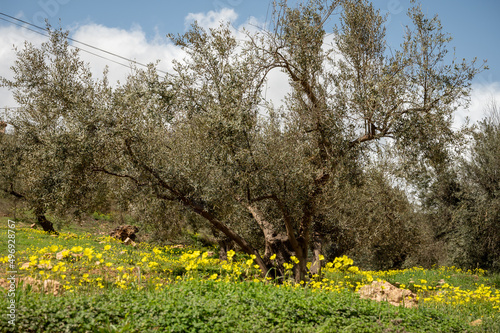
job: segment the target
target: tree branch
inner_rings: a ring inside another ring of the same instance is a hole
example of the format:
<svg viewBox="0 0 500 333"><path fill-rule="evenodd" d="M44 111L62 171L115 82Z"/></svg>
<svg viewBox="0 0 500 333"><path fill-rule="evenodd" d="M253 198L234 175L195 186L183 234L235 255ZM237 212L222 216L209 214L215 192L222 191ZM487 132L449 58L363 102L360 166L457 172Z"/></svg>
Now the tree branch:
<svg viewBox="0 0 500 333"><path fill-rule="evenodd" d="M21 199L26 197L22 194L18 192L13 189L13 184L11 183L9 184L10 189L2 189L2 191L15 197Z"/></svg>
<svg viewBox="0 0 500 333"><path fill-rule="evenodd" d="M113 172L107 170L103 168L92 168L92 171L95 172L100 172L117 177L122 178L126 178L131 180L135 182L138 187L148 185L144 183L140 183L135 177L125 174L120 174Z"/></svg>

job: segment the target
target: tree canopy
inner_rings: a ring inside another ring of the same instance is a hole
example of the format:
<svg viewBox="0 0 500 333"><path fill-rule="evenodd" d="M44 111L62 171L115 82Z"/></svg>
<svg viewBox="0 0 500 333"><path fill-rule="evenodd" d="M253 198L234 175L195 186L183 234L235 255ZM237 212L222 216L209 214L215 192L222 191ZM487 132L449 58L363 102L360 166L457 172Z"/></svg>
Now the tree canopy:
<svg viewBox="0 0 500 333"><path fill-rule="evenodd" d="M195 23L186 34L169 37L187 53L186 59L174 63L174 73L163 78L158 75L154 63L147 70L135 69L124 84L112 89L106 79L96 80L68 43L64 31L51 31L51 40L38 49L28 44L18 54L13 80L3 80L22 107L12 122L15 128L15 142L21 162L4 168L14 171L2 172L3 182L26 197L41 215L48 209L84 209L95 205L112 190L127 192L130 201L135 196L147 197L191 210L215 230L233 241L245 252L252 256L264 275L284 275L283 262L295 261L294 273L297 281L319 272L324 239L337 229L346 212L361 211L360 218L375 223L403 226L402 216L410 211L408 201L399 193L388 193L391 188L379 173L366 171L372 148L387 140L392 140L394 152L413 160L430 161L456 137L451 127L453 111L468 101L471 80L483 67L470 62L449 58L447 46L451 38L444 33L437 17L427 18L416 4L408 13L412 22L399 49L388 51L385 36L384 16L365 0L333 1L310 0L296 7L288 7L286 0L278 3L271 29L248 33L245 40L237 40L228 24L221 24L219 28L206 30ZM291 91L282 106L274 107L262 94L263 86L272 70L281 70L287 77ZM334 45L325 45L325 22L338 10L341 19L334 29ZM369 205L371 195L387 198L396 208L381 207L384 203ZM346 198L358 199L358 207L349 207ZM314 254L313 265L307 265L310 250ZM12 172L23 182L12 181Z"/></svg>

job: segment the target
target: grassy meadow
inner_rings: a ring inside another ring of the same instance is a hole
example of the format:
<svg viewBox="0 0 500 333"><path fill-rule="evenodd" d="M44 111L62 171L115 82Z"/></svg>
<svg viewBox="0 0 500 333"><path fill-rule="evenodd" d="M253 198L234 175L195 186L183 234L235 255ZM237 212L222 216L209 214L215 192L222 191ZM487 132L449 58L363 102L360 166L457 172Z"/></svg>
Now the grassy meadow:
<svg viewBox="0 0 500 333"><path fill-rule="evenodd" d="M179 246L156 246L143 242L132 247L109 237L102 237L82 232L62 232L56 237L39 230L17 227L16 232L16 255L19 283L15 293L16 315L15 326L10 325L7 318L9 297L7 289L1 288L4 295L0 301L0 332L360 332L500 332L500 276L482 270L464 271L455 267L441 267L429 270L418 268L384 271L363 271L348 257L337 258L332 262L324 262L323 276L314 276L303 284L294 284L290 274L278 280L262 278L251 257L230 250L228 261L219 262L216 249ZM395 307L385 302L360 299L356 291L375 280L387 281L400 288L409 289L418 295L418 308ZM9 271L8 236L7 222L2 221L0 249L1 278L6 279ZM294 262L285 266L291 272Z"/></svg>

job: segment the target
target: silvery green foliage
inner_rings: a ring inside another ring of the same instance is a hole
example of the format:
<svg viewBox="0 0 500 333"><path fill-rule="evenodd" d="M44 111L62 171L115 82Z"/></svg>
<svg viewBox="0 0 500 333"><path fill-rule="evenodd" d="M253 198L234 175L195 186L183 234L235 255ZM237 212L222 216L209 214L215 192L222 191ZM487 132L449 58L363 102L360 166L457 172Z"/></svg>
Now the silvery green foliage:
<svg viewBox="0 0 500 333"><path fill-rule="evenodd" d="M395 139L397 150L411 157L430 158L429 152L450 140L450 115L468 95L470 80L479 69L467 62L444 65L448 37L443 34L437 18L426 19L417 6L409 12L414 28L408 29L402 49L390 53L386 50L384 20L368 1L329 1L311 0L294 8L281 1L277 3L271 29L246 34L245 40L237 39L228 24L207 31L195 24L185 35L169 37L187 53L185 59L174 63L174 73L164 78L159 76L153 64L144 70L135 69L126 82L115 89L109 88L106 82L93 79L75 51L69 49L64 33L53 33L52 43L37 49L28 45L14 67L15 78L9 83L23 109L16 122L27 165L39 165L25 170L24 183L36 185L28 193L43 206L50 207L57 202L82 207L91 202L86 194L101 193L101 197L109 196L109 188L99 191L101 184L115 184L110 188L127 193L127 200L133 201L133 195L156 198L193 211L214 229L231 239L245 252L253 255L263 274L283 274L283 264L293 255L300 260L294 269L296 281L306 279L308 254L311 246L317 258L327 225L338 222L322 218L320 213L328 198L335 198L346 181L355 185L369 156L368 150L383 139ZM288 78L290 93L281 107L276 108L265 99L261 89L272 70L281 70ZM334 45L325 45L325 24L339 10L342 18L336 28ZM112 176L121 182L103 181L103 176Z"/></svg>
<svg viewBox="0 0 500 333"><path fill-rule="evenodd" d="M462 161L459 180L460 190L458 196L460 200L453 208L453 223L456 228L454 233L451 237L454 263L470 268L481 267L489 270L500 271L500 143L500 109L494 100L488 107L488 116L479 124L479 128L475 131L469 157Z"/></svg>
<svg viewBox="0 0 500 333"><path fill-rule="evenodd" d="M23 197L34 210L36 216L42 216L49 210L54 211L77 207L81 209L99 203L100 182L97 175L89 172L95 156L100 154L101 147L96 143L98 111L104 108L109 99L106 95L110 92L106 82L93 79L88 67L78 58L78 49L71 49L66 38L68 34L59 30L51 31L50 41L44 43L38 48L29 43L17 52L17 59L12 69L14 76L12 80L2 79L2 84L12 89L15 100L21 107L15 111L9 121L14 127L14 132L8 135L10 143L17 147L17 153L11 156L3 156L4 160L15 160L15 177L4 177L10 173L1 172L4 183L3 190Z"/></svg>

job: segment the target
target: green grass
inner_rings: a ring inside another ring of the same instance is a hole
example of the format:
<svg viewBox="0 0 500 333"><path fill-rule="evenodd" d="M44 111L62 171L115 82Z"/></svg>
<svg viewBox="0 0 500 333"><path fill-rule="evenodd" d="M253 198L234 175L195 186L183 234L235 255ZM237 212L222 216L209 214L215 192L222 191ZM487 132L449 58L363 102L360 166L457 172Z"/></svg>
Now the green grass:
<svg viewBox="0 0 500 333"><path fill-rule="evenodd" d="M444 314L440 311L431 309L405 309L360 299L353 293L346 291L341 293L317 292L302 288L280 287L249 282L231 283L195 280L176 283L159 292L146 290L114 291L91 295L74 295L58 297L20 292L16 332L144 332L157 331L182 332L391 332L467 332L470 328L465 320ZM10 329L6 321L0 321L0 328L4 333ZM4 318L5 301L3 297L0 306L0 315Z"/></svg>
<svg viewBox="0 0 500 333"><path fill-rule="evenodd" d="M96 257L91 260L84 257L75 261L70 257L65 263L68 270L63 272L35 267L18 273L40 279L50 274L52 278L76 288L55 296L18 288L16 292L16 328L9 327L6 316L9 297L0 297L0 332L314 332L500 332L500 311L486 294L489 290L497 292L499 276L481 271L465 272L455 268L439 268L431 270L416 268L407 270L351 273L325 270L323 286L317 288L311 283L305 287L276 285L264 282L251 282L256 276L249 266L245 266L248 256L236 253L231 270L225 271L217 260L194 256L194 248L163 248L161 255L156 248L144 242L135 248L88 234L62 232L57 238L39 231L17 228L16 233L16 253L20 263L27 262L32 255L52 261L52 265L63 262L55 259L48 248L57 245L58 251L75 247L92 248L95 255L102 253L101 265L96 266ZM361 284L367 283L367 276L388 281L397 285L403 284L417 292L423 298L418 308L408 309L368 300L361 300L353 291ZM426 297L440 294L443 280L454 287L459 287L466 293L455 303L424 301ZM130 277L122 288L113 281L126 271ZM6 242L0 242L0 258L7 255ZM158 261L159 267L152 269L148 268L149 261ZM0 237L7 239L7 229L0 227ZM0 277L5 277L6 264L1 264ZM103 289L97 287L98 277L102 277ZM113 261L113 266L104 269L103 263ZM470 322L482 320L480 326L471 326ZM208 280L212 274L218 275L218 281ZM89 273L89 283L85 282L85 273ZM183 254L188 254L187 260L181 260ZM241 271L240 275L235 274L235 268ZM325 287L334 286L330 292ZM485 298L473 298L479 294ZM196 268L187 268L196 263ZM163 287L156 288L160 281ZM118 272L119 265L125 267ZM78 287L79 280L84 286Z"/></svg>

